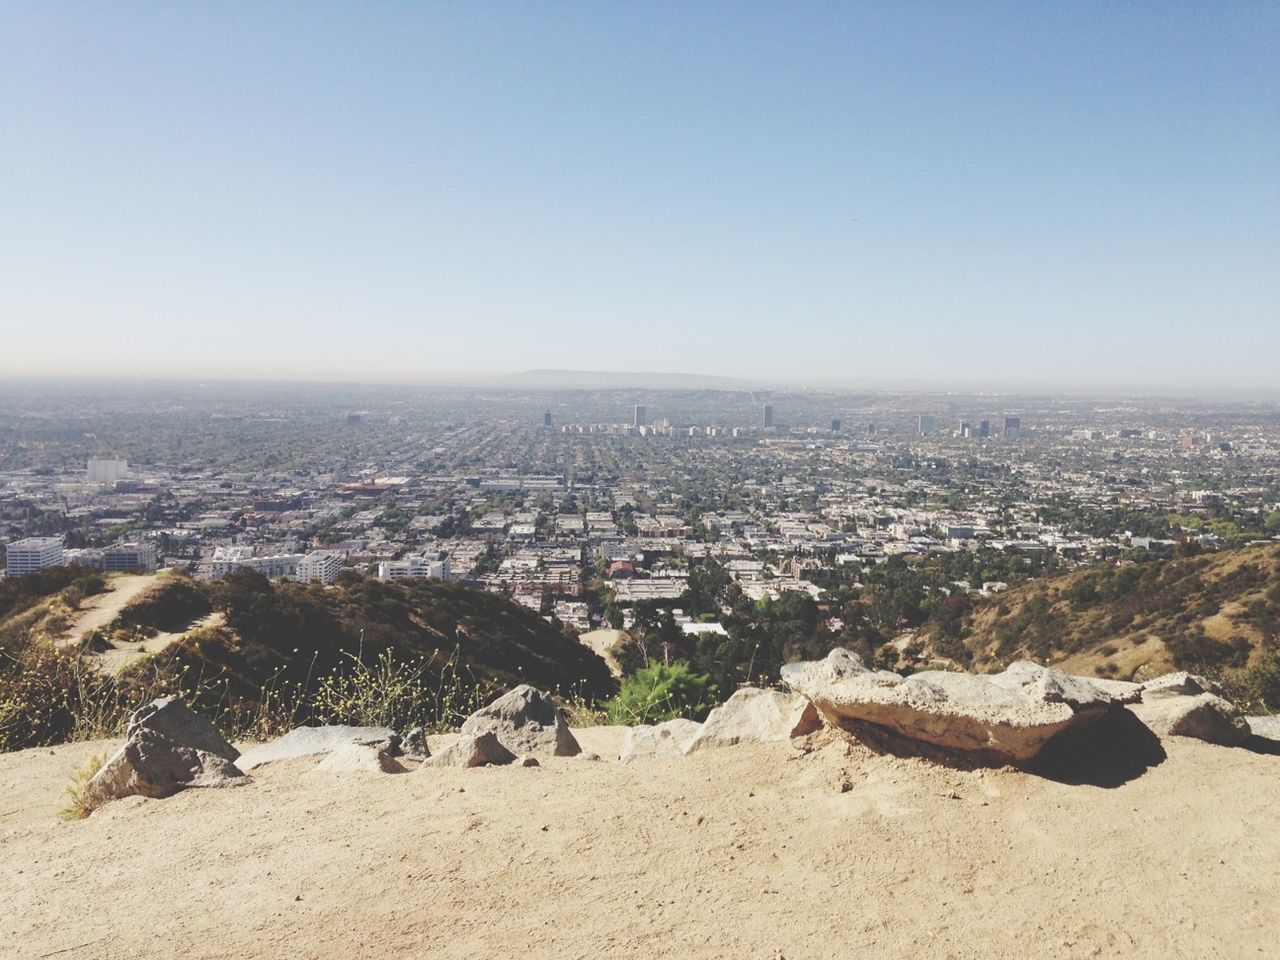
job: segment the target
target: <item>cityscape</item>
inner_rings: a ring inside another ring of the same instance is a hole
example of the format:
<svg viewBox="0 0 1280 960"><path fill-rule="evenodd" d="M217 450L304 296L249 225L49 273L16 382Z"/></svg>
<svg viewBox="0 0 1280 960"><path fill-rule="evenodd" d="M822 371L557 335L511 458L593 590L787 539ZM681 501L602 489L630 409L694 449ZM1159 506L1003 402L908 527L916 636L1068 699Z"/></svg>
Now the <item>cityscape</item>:
<svg viewBox="0 0 1280 960"><path fill-rule="evenodd" d="M333 583L344 569L383 579L438 578L506 596L580 633L603 627L631 628L639 601L672 608L687 629L699 629L681 608L692 570L717 564L752 602L790 592L837 604L856 594L865 572L894 557L914 559L941 554L1000 555L1018 579L1110 559L1237 546L1280 537L1280 411L1267 404L989 395L485 390L333 387L297 391L253 385L163 388L121 385L105 410L67 388L33 398L9 388L0 425L7 442L0 480L7 572L13 577L50 564L76 563L110 572L170 569L209 581L242 567L276 578ZM1008 581L958 580L920 584L920 590L989 596Z"/></svg>

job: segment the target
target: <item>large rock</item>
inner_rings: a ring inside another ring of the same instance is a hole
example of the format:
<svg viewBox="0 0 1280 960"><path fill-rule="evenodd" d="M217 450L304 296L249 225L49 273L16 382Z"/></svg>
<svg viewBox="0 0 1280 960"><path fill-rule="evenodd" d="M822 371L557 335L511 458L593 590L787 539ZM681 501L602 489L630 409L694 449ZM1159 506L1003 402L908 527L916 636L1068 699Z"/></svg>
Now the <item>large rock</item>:
<svg viewBox="0 0 1280 960"><path fill-rule="evenodd" d="M805 696L757 688L744 688L735 692L725 703L711 711L701 729L685 747L685 753L693 753L709 747L730 746L745 742L752 743L780 742L811 733L821 727L821 720L813 704Z"/></svg>
<svg viewBox="0 0 1280 960"><path fill-rule="evenodd" d="M1238 746L1247 742L1251 734L1250 725L1234 705L1217 695L1218 688L1210 681L1190 673L1182 672L1157 678L1142 685L1142 701L1129 707L1137 717L1153 731L1162 736L1183 736L1221 745Z"/></svg>
<svg viewBox="0 0 1280 960"><path fill-rule="evenodd" d="M175 695L157 699L135 711L131 716L127 726L127 735L131 735L137 729L144 728L160 734L179 744L219 756L228 761L236 761L240 755L239 751L226 740L208 719L192 711Z"/></svg>
<svg viewBox="0 0 1280 960"><path fill-rule="evenodd" d="M331 752L312 769L321 772L400 773L406 772L406 768L391 755L391 750L386 746L350 742L341 745Z"/></svg>
<svg viewBox="0 0 1280 960"><path fill-rule="evenodd" d="M167 797L183 789L192 788L234 786L247 783L249 778L231 761L217 754L182 744L162 734L144 727L138 727L130 733L124 746L111 757L87 785L86 793L90 806L95 807L109 800L137 795L154 798Z"/></svg>
<svg viewBox="0 0 1280 960"><path fill-rule="evenodd" d="M165 697L153 701L134 712L128 720L126 743L105 762L86 787L86 796L90 805L95 807L108 800L137 795L156 798L166 797L186 788L236 785L247 782L248 778L234 762L240 754L207 719L191 711L177 697Z"/></svg>
<svg viewBox="0 0 1280 960"><path fill-rule="evenodd" d="M1068 728L1098 719L1116 704L1112 696L1094 683L1028 662L1013 663L1004 673L987 676L929 670L905 678L892 672L868 670L858 656L838 647L824 660L783 666L782 679L791 689L811 700L827 721L855 733L867 726L945 749L975 754L983 761L1025 761L1034 757L1046 741Z"/></svg>
<svg viewBox="0 0 1280 960"><path fill-rule="evenodd" d="M690 743L702 732L702 724L683 718L677 718L655 725L642 725L628 728L622 739L619 751L619 761L628 762L638 757L684 755Z"/></svg>
<svg viewBox="0 0 1280 960"><path fill-rule="evenodd" d="M494 733L503 746L514 754L573 756L581 752L581 748L554 703L548 695L530 685L522 684L475 713L464 722L460 732L467 734Z"/></svg>
<svg viewBox="0 0 1280 960"><path fill-rule="evenodd" d="M477 734L463 734L448 748L424 761L420 769L447 767L461 767L466 768L490 765L504 765L512 763L516 758L499 740L495 733L490 731Z"/></svg>
<svg viewBox="0 0 1280 960"><path fill-rule="evenodd" d="M241 769L250 770L265 763L331 753L347 744L390 746L395 733L389 728L334 725L321 727L299 727L272 741L252 748L244 752L237 762Z"/></svg>

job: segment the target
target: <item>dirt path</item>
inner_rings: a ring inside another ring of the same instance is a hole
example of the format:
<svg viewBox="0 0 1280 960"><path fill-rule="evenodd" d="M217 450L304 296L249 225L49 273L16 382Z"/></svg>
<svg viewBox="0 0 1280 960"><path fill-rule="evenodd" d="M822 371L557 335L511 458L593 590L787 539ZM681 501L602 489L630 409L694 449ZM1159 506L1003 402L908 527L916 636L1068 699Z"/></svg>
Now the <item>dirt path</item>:
<svg viewBox="0 0 1280 960"><path fill-rule="evenodd" d="M108 590L87 599L82 608L80 615L64 637L63 645L72 645L80 642L95 629L103 629L117 617L123 609L157 583L159 577L154 574L116 576L108 581Z"/></svg>
<svg viewBox="0 0 1280 960"><path fill-rule="evenodd" d="M163 801L129 798L72 824L54 818L69 771L95 747L76 745L0 756L0 956L17 960L55 955L110 960L166 955L201 960L306 960L350 956L379 960L522 957L528 960L663 960L893 958L920 960L1127 958L1255 958L1275 956L1280 937L1280 820L1274 815L1280 758L1174 738L1165 761L1116 789L1065 784L1010 770L964 772L830 745L805 756L781 743L618 764L616 730L580 730L583 745L606 760L551 758L539 768L437 769L395 775L318 773L310 760L266 765L239 789L189 791Z"/></svg>
<svg viewBox="0 0 1280 960"><path fill-rule="evenodd" d="M208 627L221 626L224 622L224 617L221 611L215 611L190 623L185 630L174 632L160 632L138 643L119 644L114 648L94 655L99 670L104 673L114 674L139 659L162 651L194 630Z"/></svg>
<svg viewBox="0 0 1280 960"><path fill-rule="evenodd" d="M108 581L109 590L87 599L75 622L62 639L61 646L76 645L95 630L105 630L123 610L157 584L162 575L150 574L116 576ZM221 625L224 621L222 613L215 611L190 623L182 630L174 632L160 632L139 642L119 644L112 649L90 654L99 671L113 675L139 659L162 651L195 629Z"/></svg>

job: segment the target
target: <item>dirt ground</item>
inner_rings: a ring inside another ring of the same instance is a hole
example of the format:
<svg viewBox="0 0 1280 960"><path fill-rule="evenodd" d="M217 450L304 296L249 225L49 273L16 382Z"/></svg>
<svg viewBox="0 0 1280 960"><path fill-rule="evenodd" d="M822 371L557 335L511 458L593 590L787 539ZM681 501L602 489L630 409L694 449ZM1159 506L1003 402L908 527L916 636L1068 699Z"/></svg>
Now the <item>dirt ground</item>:
<svg viewBox="0 0 1280 960"><path fill-rule="evenodd" d="M102 743L0 755L0 958L162 958L709 958L1276 957L1280 949L1280 757L1174 739L1163 761L1115 788L1070 784L1008 769L962 772L826 740L806 755L786 744L748 746L628 763L557 758L533 769L420 770L398 775L320 773L304 759L259 768L250 786L112 803L82 822L61 822L55 816L69 771ZM585 748L616 757L618 729L579 730Z"/></svg>

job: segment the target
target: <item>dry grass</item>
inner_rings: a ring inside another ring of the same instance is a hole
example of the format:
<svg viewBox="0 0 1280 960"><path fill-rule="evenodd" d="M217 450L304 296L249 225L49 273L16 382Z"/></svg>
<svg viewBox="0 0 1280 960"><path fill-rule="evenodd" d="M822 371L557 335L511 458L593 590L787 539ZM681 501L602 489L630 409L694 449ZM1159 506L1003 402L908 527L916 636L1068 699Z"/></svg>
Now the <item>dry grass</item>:
<svg viewBox="0 0 1280 960"><path fill-rule="evenodd" d="M68 802L58 813L61 818L67 820L79 820L87 818L96 807L88 794L88 785L95 775L101 770L107 759L107 753L99 753L91 756L72 772L69 783L64 790Z"/></svg>

